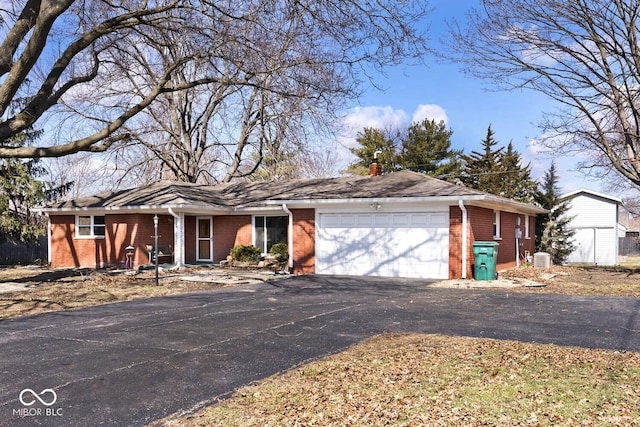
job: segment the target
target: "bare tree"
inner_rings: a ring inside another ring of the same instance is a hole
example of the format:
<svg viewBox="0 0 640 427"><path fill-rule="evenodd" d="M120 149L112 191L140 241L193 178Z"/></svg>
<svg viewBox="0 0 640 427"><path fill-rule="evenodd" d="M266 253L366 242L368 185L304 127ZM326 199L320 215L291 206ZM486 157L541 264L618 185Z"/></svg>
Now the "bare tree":
<svg viewBox="0 0 640 427"><path fill-rule="evenodd" d="M426 51L425 40L417 25L427 12L424 2L397 2L393 0L250 0L243 2L232 0L160 0L150 1L126 0L114 3L107 0L19 0L13 3L15 11L0 11L6 29L0 47L0 157L58 157L82 151L98 152L133 138L131 121L156 102L169 102L170 94L206 85L215 90L262 89L281 96L300 96L299 87L307 87L306 96L317 98L356 95L361 70L368 66L375 70L392 63L422 57ZM49 140L41 146L16 146L9 143L10 137L26 129L41 127L46 120L47 125L73 126L83 132L59 132L58 135L73 135L62 141ZM198 113L208 111L206 102Z"/></svg>
<svg viewBox="0 0 640 427"><path fill-rule="evenodd" d="M466 71L473 75L488 79L499 88L514 89L530 89L543 93L559 103L559 109L547 113L542 124L546 143L551 149L571 152L590 153L581 166L588 168L611 168L635 186L640 186L640 68L639 20L640 2L636 0L484 0L482 9L470 11L465 25L454 22L451 26L454 58L466 64Z"/></svg>

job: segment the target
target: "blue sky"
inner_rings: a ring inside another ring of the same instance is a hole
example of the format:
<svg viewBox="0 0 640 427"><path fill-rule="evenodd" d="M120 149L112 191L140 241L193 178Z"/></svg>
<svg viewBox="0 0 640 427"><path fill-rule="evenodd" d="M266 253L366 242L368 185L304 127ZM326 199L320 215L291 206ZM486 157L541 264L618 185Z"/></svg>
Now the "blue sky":
<svg viewBox="0 0 640 427"><path fill-rule="evenodd" d="M458 65L438 61L434 58L427 58L427 66L402 66L388 70L387 76L377 78L375 82L386 89L382 92L372 88L367 90L357 106L348 112L347 122L352 129L359 130L366 126L383 128L395 125L405 129L415 119L432 118L438 120L443 119L453 131L452 141L454 148L462 148L467 153L481 148L481 141L486 135L487 127L491 124L496 139L505 147L511 140L525 163L531 163L534 178L541 178L552 162L548 155L536 152L535 145L530 142L542 133L536 125L542 118L543 111L551 111L555 105L542 95L531 91L498 92L489 90L489 82L465 76ZM430 36L433 46L437 46L439 40L446 32L445 19L457 18L462 21L466 10L476 4L476 0L459 1L455 0L431 0L434 11L429 18L431 25ZM575 159L555 158L560 178L559 185L564 193L580 188L585 188L596 191L605 191L597 181L589 180L576 170Z"/></svg>

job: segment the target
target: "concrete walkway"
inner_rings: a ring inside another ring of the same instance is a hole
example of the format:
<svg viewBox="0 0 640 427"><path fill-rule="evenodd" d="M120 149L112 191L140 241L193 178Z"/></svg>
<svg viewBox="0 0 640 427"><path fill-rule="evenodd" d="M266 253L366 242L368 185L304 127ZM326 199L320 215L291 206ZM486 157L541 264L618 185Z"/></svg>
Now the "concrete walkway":
<svg viewBox="0 0 640 427"><path fill-rule="evenodd" d="M640 351L640 300L629 298L576 297L540 294L510 293L506 290L490 290L433 288L425 281L413 280L314 276L301 276L257 285L246 285L207 292L106 305L84 309L0 321L0 425L141 426L179 411L188 412L227 397L238 387L343 349L369 336L385 332L410 332L435 333Z"/></svg>

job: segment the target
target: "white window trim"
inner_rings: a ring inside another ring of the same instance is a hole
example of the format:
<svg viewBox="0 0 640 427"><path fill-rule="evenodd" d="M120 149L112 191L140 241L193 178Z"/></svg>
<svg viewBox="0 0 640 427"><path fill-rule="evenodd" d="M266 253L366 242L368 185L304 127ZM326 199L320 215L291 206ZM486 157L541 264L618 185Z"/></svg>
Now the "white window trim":
<svg viewBox="0 0 640 427"><path fill-rule="evenodd" d="M530 218L528 214L526 214L524 218L524 225L525 231L524 236L525 234L525 239L529 239L531 238L530 233Z"/></svg>
<svg viewBox="0 0 640 427"><path fill-rule="evenodd" d="M105 215L75 215L75 239L105 239L106 235L106 219ZM80 217L90 217L90 226L89 224L90 234L88 235L79 235L80 224L79 223ZM105 222L104 226L105 230L105 235L95 235L95 225L94 221L95 217L101 217L105 218Z"/></svg>
<svg viewBox="0 0 640 427"><path fill-rule="evenodd" d="M496 210L495 212L494 210L494 221L493 225L495 225L495 232L493 237L496 241L501 239L501 228L500 223L501 218L500 211Z"/></svg>
<svg viewBox="0 0 640 427"><path fill-rule="evenodd" d="M265 219L268 217L287 217L287 221L289 216L280 214L271 214L267 215L252 215L252 245L257 247L256 218L258 217L264 217ZM267 255L267 252L264 252L265 248L264 247L260 248L262 256ZM261 226L266 228L266 224L264 222ZM265 238L264 243L268 242L267 241L265 233ZM289 229L287 227L287 234L289 233Z"/></svg>

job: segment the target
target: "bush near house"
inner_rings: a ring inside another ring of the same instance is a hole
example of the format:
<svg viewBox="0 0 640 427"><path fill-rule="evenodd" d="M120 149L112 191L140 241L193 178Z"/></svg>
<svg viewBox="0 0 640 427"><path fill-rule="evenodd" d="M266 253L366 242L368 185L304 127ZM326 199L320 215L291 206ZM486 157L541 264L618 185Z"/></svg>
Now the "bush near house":
<svg viewBox="0 0 640 427"><path fill-rule="evenodd" d="M272 246L269 250L269 254L275 257L278 262L284 262L288 260L289 256L288 245L284 243L277 243Z"/></svg>
<svg viewBox="0 0 640 427"><path fill-rule="evenodd" d="M230 255L234 261L247 262L257 262L259 257L261 253L260 249L255 246L236 245L230 250Z"/></svg>

